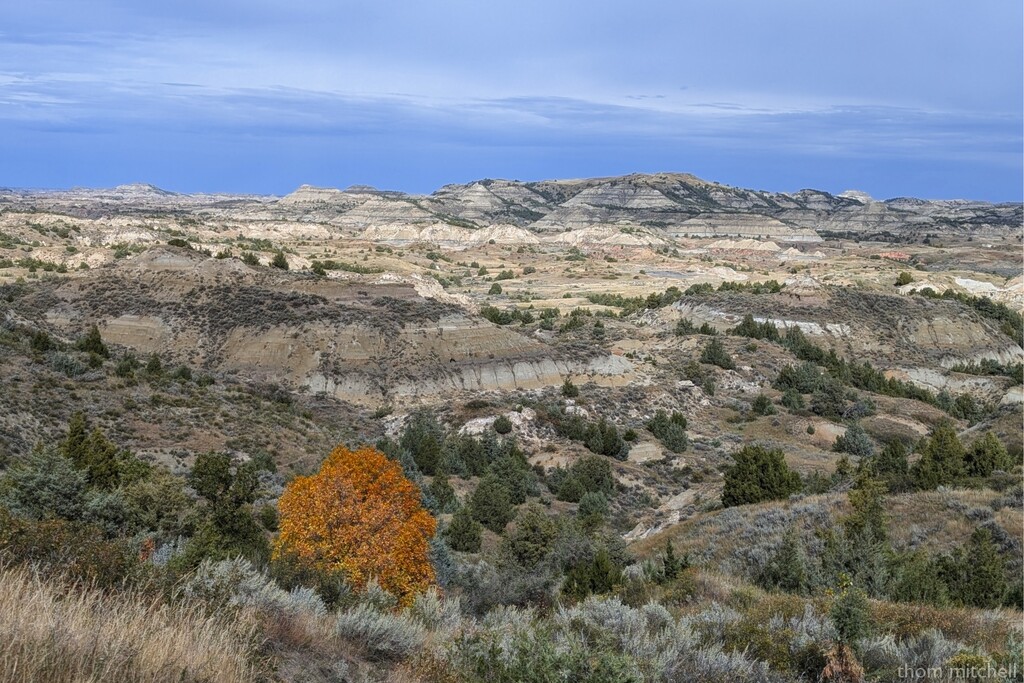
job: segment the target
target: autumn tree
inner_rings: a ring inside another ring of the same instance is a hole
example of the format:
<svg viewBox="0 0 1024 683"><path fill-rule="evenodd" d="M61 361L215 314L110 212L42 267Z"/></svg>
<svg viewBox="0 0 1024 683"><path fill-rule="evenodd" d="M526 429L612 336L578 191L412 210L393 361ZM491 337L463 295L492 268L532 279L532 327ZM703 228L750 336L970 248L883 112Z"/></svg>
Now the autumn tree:
<svg viewBox="0 0 1024 683"><path fill-rule="evenodd" d="M370 578L375 578L381 587L407 603L436 580L429 558L429 543L436 530L436 520L424 509L418 487L405 477L400 465L370 446L353 451L339 445L328 457L315 475L295 478L286 488L279 500L280 532L274 550L275 558L290 557L301 564L323 573L343 572L351 586L361 590Z"/></svg>

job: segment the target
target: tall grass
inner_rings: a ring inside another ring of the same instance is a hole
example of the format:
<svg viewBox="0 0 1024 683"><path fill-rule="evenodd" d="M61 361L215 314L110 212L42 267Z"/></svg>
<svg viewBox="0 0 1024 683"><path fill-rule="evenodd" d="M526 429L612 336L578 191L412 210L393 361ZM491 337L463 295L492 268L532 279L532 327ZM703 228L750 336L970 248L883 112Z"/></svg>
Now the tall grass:
<svg viewBox="0 0 1024 683"><path fill-rule="evenodd" d="M0 567L0 680L11 683L108 681L151 683L194 681L243 682L260 678L262 673L254 662L258 643L255 621L236 614L229 620L205 614L197 604L172 605L134 591L112 594L82 585L64 586L57 580L47 579L25 567Z"/></svg>

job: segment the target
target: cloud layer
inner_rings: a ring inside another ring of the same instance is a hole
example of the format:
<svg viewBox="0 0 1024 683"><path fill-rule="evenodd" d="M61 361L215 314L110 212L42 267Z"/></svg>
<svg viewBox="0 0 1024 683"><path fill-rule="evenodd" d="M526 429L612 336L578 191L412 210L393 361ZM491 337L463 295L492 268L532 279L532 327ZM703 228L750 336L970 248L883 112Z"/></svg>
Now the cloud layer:
<svg viewBox="0 0 1024 683"><path fill-rule="evenodd" d="M39 0L15 9L0 40L0 184L15 186L105 185L140 180L186 191L216 190L282 193L303 182L341 186L359 182L420 192L480 177L548 178L665 170L688 171L726 183L781 190L812 186L836 191L856 186L878 196L908 195L1020 200L1022 183L1022 9L1017 3L860 3L846 7L818 2L591 3L584 10L535 2L383 2L357 8L354 3L186 2L141 9L127 0L80 3Z"/></svg>

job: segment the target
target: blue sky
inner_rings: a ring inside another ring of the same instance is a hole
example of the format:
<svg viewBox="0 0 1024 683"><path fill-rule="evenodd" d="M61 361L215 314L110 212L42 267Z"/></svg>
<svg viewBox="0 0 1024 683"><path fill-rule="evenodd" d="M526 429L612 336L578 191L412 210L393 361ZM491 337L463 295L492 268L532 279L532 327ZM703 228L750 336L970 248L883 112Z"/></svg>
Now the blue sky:
<svg viewBox="0 0 1024 683"><path fill-rule="evenodd" d="M147 181L171 190L286 193L303 183L339 187L360 184L417 192L486 177L530 180L680 170L732 185L780 191L860 189L880 198L903 196L1021 201L1024 190L1024 10L1019 0L858 0L701 0L677 2L451 0L350 2L342 0L178 0L161 4L140 0L37 0L7 4L0 27L0 187L106 186Z"/></svg>

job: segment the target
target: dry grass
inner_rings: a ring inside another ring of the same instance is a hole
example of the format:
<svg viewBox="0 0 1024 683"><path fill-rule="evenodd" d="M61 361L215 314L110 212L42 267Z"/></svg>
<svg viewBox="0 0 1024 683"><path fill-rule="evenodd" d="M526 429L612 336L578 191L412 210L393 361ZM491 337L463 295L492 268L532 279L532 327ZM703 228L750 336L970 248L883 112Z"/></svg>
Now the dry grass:
<svg viewBox="0 0 1024 683"><path fill-rule="evenodd" d="M196 605L173 606L135 592L109 595L90 587L74 586L69 589L26 568L0 567L0 680L12 683L114 681L151 683L193 681L239 682L257 680L264 673L254 659L258 641L255 621L235 614L231 620L204 614Z"/></svg>

